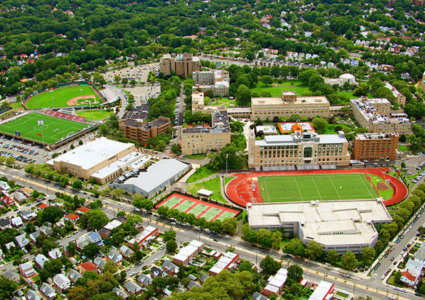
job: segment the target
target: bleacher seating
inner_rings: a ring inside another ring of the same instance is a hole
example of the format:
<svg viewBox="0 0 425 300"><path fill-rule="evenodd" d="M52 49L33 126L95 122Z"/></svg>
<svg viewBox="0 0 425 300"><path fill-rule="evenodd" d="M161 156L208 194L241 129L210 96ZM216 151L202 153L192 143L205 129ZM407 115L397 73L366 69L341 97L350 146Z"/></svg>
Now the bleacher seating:
<svg viewBox="0 0 425 300"><path fill-rule="evenodd" d="M56 111L52 110L47 110L45 113L45 115L63 119L76 122L85 123L86 119L85 117L78 116L61 112Z"/></svg>

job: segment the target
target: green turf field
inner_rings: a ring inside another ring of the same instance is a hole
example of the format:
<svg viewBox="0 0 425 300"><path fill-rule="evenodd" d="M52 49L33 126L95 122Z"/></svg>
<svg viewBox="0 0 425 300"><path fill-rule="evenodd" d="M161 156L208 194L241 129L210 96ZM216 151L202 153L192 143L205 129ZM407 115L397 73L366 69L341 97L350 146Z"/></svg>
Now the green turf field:
<svg viewBox="0 0 425 300"><path fill-rule="evenodd" d="M43 138L37 135L43 133L45 145L53 144L68 136L76 133L84 128L90 127L86 124L56 118L36 113L31 113L0 125L0 132L15 135L15 131L20 131L20 137L40 142L43 142ZM38 120L44 120L44 125L38 125Z"/></svg>
<svg viewBox="0 0 425 300"><path fill-rule="evenodd" d="M367 179L365 174L321 174L319 175L273 176L265 177L259 177L258 180L261 196L265 202L282 202L301 201L324 200L322 201L338 200L372 199L378 197L378 195Z"/></svg>
<svg viewBox="0 0 425 300"><path fill-rule="evenodd" d="M235 213L230 212L226 211L222 213L216 220L218 220L222 221L227 218L233 218L235 215Z"/></svg>
<svg viewBox="0 0 425 300"><path fill-rule="evenodd" d="M194 203L195 205L195 202L188 200L184 200L186 201L183 201L180 205L175 208L176 209L180 211L184 211L183 212L190 208Z"/></svg>
<svg viewBox="0 0 425 300"><path fill-rule="evenodd" d="M55 108L60 107L64 107L75 106L73 105L67 105L68 100L76 97L87 96L95 96L95 98L97 103L92 102L92 104L98 104L102 103L102 101L96 93L91 86L73 86L65 87L47 91L41 93L36 96L31 97L25 104L28 109L47 108L52 108L52 94L53 96L53 102ZM94 100L90 97L79 100L77 105L89 105L88 100Z"/></svg>
<svg viewBox="0 0 425 300"><path fill-rule="evenodd" d="M200 214L207 208L209 207L207 205L199 204L195 206L192 209L186 213L190 214L189 213L193 214L197 217Z"/></svg>
<svg viewBox="0 0 425 300"><path fill-rule="evenodd" d="M162 205L162 206L170 208L172 207L181 201L182 199L177 197L173 197L171 198L163 204Z"/></svg>
<svg viewBox="0 0 425 300"><path fill-rule="evenodd" d="M217 215L221 212L221 209L216 208L212 207L201 216L202 217L206 219L206 221L210 221L211 220Z"/></svg>
<svg viewBox="0 0 425 300"><path fill-rule="evenodd" d="M85 117L89 122L92 118L92 120L102 120L108 117L108 116L112 113L105 110L92 110L90 113L90 110L81 110L77 111L76 109L76 113L78 116Z"/></svg>

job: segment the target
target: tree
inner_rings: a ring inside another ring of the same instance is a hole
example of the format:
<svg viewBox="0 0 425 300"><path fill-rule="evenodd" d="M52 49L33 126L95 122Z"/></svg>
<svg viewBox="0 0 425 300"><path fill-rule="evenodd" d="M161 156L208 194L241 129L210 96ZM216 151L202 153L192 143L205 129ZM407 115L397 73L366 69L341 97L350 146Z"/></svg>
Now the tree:
<svg viewBox="0 0 425 300"><path fill-rule="evenodd" d="M294 280L293 281L298 283L299 282L303 279L303 269L299 266L295 264L293 265L291 265L288 269L288 279Z"/></svg>
<svg viewBox="0 0 425 300"><path fill-rule="evenodd" d="M76 180L72 183L74 184L72 185L74 189L81 190L82 188L82 182L80 180Z"/></svg>
<svg viewBox="0 0 425 300"><path fill-rule="evenodd" d="M117 271L118 270L116 264L112 261L108 259L105 264L104 267L103 272L108 272L112 274L115 274Z"/></svg>
<svg viewBox="0 0 425 300"><path fill-rule="evenodd" d="M347 251L342 257L342 266L347 269L351 271L352 270L357 266L358 262L354 253L350 251Z"/></svg>
<svg viewBox="0 0 425 300"><path fill-rule="evenodd" d="M227 218L222 221L223 232L224 231L232 235L236 233L238 227L238 223L236 219L234 218Z"/></svg>
<svg viewBox="0 0 425 300"><path fill-rule="evenodd" d="M173 230L169 230L164 232L163 239L164 241L175 240L176 236L176 232Z"/></svg>
<svg viewBox="0 0 425 300"><path fill-rule="evenodd" d="M174 143L171 147L171 150L173 154L177 154L176 155L180 153L181 149L181 148L180 144L176 143L175 145Z"/></svg>
<svg viewBox="0 0 425 300"><path fill-rule="evenodd" d="M57 222L60 218L64 216L64 213L62 209L56 206L47 206L42 212L40 216L40 219L41 223L48 222L53 223Z"/></svg>
<svg viewBox="0 0 425 300"><path fill-rule="evenodd" d="M314 118L312 122L313 125L315 129L318 133L324 133L324 129L325 130L328 123L325 119L321 118Z"/></svg>
<svg viewBox="0 0 425 300"><path fill-rule="evenodd" d="M285 252L292 254L295 254L298 249L301 248L302 248L303 250L304 246L301 240L297 238L293 238L295 239L291 239L288 244L287 244L285 248Z"/></svg>
<svg viewBox="0 0 425 300"><path fill-rule="evenodd" d="M67 247L66 245L66 250L70 256L75 256L76 254L76 244L72 242L70 243L68 243Z"/></svg>
<svg viewBox="0 0 425 300"><path fill-rule="evenodd" d="M15 162L15 158L10 156L11 157L7 157L6 160L6 164L8 167L12 167L13 169Z"/></svg>
<svg viewBox="0 0 425 300"><path fill-rule="evenodd" d="M116 188L118 189L114 189L112 192L112 195L118 199L119 201L124 194L124 190L120 188Z"/></svg>
<svg viewBox="0 0 425 300"><path fill-rule="evenodd" d="M99 209L91 209L80 217L79 221L82 227L85 227L89 225L93 228L91 229L97 229L97 230L101 228L109 222L109 218L106 215L106 213Z"/></svg>
<svg viewBox="0 0 425 300"><path fill-rule="evenodd" d="M362 249L362 255L363 261L365 264L366 265L370 265L371 261L375 258L375 253L376 255L375 249L370 247L366 247Z"/></svg>
<svg viewBox="0 0 425 300"><path fill-rule="evenodd" d="M335 251L337 250L331 250L330 252L329 250L327 257L326 255L326 259L329 263L334 264L338 261L339 256L338 252Z"/></svg>
<svg viewBox="0 0 425 300"><path fill-rule="evenodd" d="M87 258L92 259L97 255L101 248L98 244L94 243L88 243L83 249L83 253Z"/></svg>
<svg viewBox="0 0 425 300"><path fill-rule="evenodd" d="M16 290L18 286L18 285L15 281L6 279L2 275L0 278L0 299L11 299L12 297L12 295Z"/></svg>
<svg viewBox="0 0 425 300"><path fill-rule="evenodd" d="M252 263L250 261L246 260L242 260L242 261L239 266L238 270L241 271L248 271L252 270Z"/></svg>
<svg viewBox="0 0 425 300"><path fill-rule="evenodd" d="M316 242L314 241L310 241L308 244L306 253L312 260L316 260L320 257L322 256L323 251L323 247Z"/></svg>
<svg viewBox="0 0 425 300"><path fill-rule="evenodd" d="M236 101L239 106L249 106L251 102L251 95L250 91L247 86L246 86L242 84L238 87L236 95Z"/></svg>
<svg viewBox="0 0 425 300"><path fill-rule="evenodd" d="M271 76L265 75L261 77L261 80L265 86L268 86L272 84L273 82L273 78Z"/></svg>
<svg viewBox="0 0 425 300"><path fill-rule="evenodd" d="M166 249L168 253L173 253L177 248L177 243L173 240L169 240L166 244Z"/></svg>
<svg viewBox="0 0 425 300"><path fill-rule="evenodd" d="M277 249L276 250L280 249L280 245L282 240L283 235L282 234L280 231L276 231L272 233L271 241L273 249Z"/></svg>
<svg viewBox="0 0 425 300"><path fill-rule="evenodd" d="M276 273L281 267L281 263L274 260L271 256L267 255L260 263L260 266L263 271L264 274L268 275L272 275Z"/></svg>

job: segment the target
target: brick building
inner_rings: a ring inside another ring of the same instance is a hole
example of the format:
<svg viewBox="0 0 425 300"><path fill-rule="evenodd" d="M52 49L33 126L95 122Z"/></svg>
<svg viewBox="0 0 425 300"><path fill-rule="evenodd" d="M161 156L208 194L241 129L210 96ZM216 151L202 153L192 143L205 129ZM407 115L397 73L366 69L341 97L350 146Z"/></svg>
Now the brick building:
<svg viewBox="0 0 425 300"><path fill-rule="evenodd" d="M354 139L353 154L353 158L357 160L367 160L371 161L388 160L396 160L396 151L398 147L399 134L395 133L365 133L363 134L357 134Z"/></svg>
<svg viewBox="0 0 425 300"><path fill-rule="evenodd" d="M187 53L182 54L165 54L160 60L160 72L165 76L169 76L173 74L186 78L191 74L196 71L201 70L201 63L199 57L194 57L193 54Z"/></svg>
<svg viewBox="0 0 425 300"><path fill-rule="evenodd" d="M165 117L160 117L152 121L148 122L138 119L126 119L119 122L119 127L123 133L126 138L142 143L146 144L149 138L153 138L160 134L166 133L168 129L171 125L170 119Z"/></svg>

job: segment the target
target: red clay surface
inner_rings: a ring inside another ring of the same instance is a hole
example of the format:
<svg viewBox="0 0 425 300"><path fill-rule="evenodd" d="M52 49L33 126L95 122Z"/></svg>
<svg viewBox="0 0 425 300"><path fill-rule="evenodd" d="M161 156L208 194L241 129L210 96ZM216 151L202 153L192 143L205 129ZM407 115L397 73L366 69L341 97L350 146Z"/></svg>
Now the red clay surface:
<svg viewBox="0 0 425 300"><path fill-rule="evenodd" d="M393 197L385 202L385 206L391 206L404 200L408 194L408 189L400 180L386 173L384 173L390 169L384 168L376 168L372 169L353 169L331 170L320 170L298 171L279 171L261 172L237 173L229 175L230 176L237 177L229 182L226 188L226 194L231 201L245 208L247 203L261 203L263 202L258 185L257 177L265 176L275 176L298 175L336 174L355 173L360 173L376 175L384 179L390 179L391 188L395 191ZM255 192L252 191L252 184L255 184Z"/></svg>
<svg viewBox="0 0 425 300"><path fill-rule="evenodd" d="M171 195L155 206L157 209L171 199L171 198L176 197L181 199L178 203L171 207L170 208L170 209L174 209L178 206L183 202L187 200L189 200L196 203L184 211L186 212L185 213L189 212L192 208L199 204L205 205L209 207L208 210L202 212L195 217L198 218L207 212L212 208L216 208L221 210L214 218L209 221L214 221L218 218L225 212L230 212L235 214L234 218L235 217L241 212L230 208L207 202L194 198L176 193L171 194Z"/></svg>

